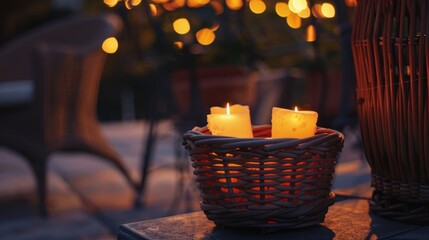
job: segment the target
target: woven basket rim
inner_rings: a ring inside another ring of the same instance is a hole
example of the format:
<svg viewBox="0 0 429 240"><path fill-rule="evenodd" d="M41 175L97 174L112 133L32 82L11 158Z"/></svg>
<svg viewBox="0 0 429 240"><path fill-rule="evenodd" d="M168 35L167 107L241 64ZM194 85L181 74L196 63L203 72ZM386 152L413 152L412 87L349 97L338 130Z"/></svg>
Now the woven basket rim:
<svg viewBox="0 0 429 240"><path fill-rule="evenodd" d="M344 135L340 132L336 130L328 128L317 126L316 129L316 134L313 136L306 138L282 138L260 137L244 138L227 136L213 135L210 132L207 126L199 127L200 126L196 126L192 128L194 129L188 131L187 133L191 133L199 135L203 135L209 138L220 138L225 139L223 138L232 139L237 139L237 141L246 140L256 139L260 140L263 139L269 141L278 141L299 140L306 140L314 138L319 135L324 134L338 134L341 139L343 140L345 139ZM267 124L262 124L264 125L252 125L253 132L254 131L260 129L269 128L271 131L271 125Z"/></svg>

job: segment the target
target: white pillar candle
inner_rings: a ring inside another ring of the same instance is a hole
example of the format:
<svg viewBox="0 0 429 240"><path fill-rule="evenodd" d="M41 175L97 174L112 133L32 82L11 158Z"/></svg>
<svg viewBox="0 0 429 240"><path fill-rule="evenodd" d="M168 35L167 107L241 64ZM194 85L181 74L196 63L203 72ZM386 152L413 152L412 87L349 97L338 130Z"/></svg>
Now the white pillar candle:
<svg viewBox="0 0 429 240"><path fill-rule="evenodd" d="M297 107L293 110L273 107L272 112L272 138L305 138L310 137L315 135L316 129L316 125L318 116L317 112L313 111L298 111Z"/></svg>
<svg viewBox="0 0 429 240"><path fill-rule="evenodd" d="M252 138L253 136L250 115L250 111L248 106L245 106L236 104L229 107L228 103L226 108L216 107L210 107L211 114L207 115L208 129L211 131L212 135L225 136L244 138Z"/></svg>

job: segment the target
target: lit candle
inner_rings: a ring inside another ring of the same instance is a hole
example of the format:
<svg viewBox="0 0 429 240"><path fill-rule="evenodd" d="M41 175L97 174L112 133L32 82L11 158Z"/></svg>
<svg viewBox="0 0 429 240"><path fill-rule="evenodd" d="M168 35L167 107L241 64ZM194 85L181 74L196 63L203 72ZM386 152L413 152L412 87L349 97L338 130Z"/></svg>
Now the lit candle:
<svg viewBox="0 0 429 240"><path fill-rule="evenodd" d="M316 125L318 116L317 112L313 111L298 111L297 107L295 107L295 110L285 109L273 107L272 112L272 138L305 138L310 137L315 135L316 129Z"/></svg>
<svg viewBox="0 0 429 240"><path fill-rule="evenodd" d="M211 131L212 135L226 136L244 138L252 138L253 134L252 130L249 107L236 104L230 107L228 103L226 108L216 107L210 107L211 114L207 115L208 129Z"/></svg>

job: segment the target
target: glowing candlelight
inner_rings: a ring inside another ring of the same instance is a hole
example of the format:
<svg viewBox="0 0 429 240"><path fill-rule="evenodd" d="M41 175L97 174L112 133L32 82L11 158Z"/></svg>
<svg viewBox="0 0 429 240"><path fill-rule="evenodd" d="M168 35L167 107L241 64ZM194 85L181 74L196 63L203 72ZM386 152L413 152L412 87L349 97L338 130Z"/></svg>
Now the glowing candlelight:
<svg viewBox="0 0 429 240"><path fill-rule="evenodd" d="M207 125L213 136L214 135L227 136L245 138L252 138L253 135L250 117L250 111L248 106L244 106L236 104L231 106L231 108L227 102L226 108L216 107L210 107L211 114L207 115Z"/></svg>
<svg viewBox="0 0 429 240"><path fill-rule="evenodd" d="M299 111L297 107L293 110L274 107L272 111L272 138L305 138L310 137L315 135L316 129L316 125L318 116L317 112L311 111Z"/></svg>

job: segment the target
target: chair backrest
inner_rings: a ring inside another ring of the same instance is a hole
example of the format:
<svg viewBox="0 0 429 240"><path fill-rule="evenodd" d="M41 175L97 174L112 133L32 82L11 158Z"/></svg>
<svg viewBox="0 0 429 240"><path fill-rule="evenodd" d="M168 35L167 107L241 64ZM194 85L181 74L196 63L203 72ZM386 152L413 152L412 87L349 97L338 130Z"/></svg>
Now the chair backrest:
<svg viewBox="0 0 429 240"><path fill-rule="evenodd" d="M42 44L50 45L55 44L62 45L79 49L101 49L102 42L108 37L116 35L122 28L122 22L118 16L111 14L100 14L91 16L84 16L80 15L56 21L37 28L11 41L0 48L0 81L7 81L19 79L29 79L33 77L34 69L32 55L35 46Z"/></svg>
<svg viewBox="0 0 429 240"><path fill-rule="evenodd" d="M122 22L118 16L110 14L102 14L93 16L77 16L59 21L37 29L9 43L0 50L0 81L10 81L24 79L34 79L34 92L31 110L33 120L45 140L50 142L49 147L56 148L62 146L64 141L69 141L79 131L88 131L88 126L96 125L96 113L95 109L99 83L104 67L106 53L102 52L101 45L105 39L115 35L122 29Z"/></svg>

